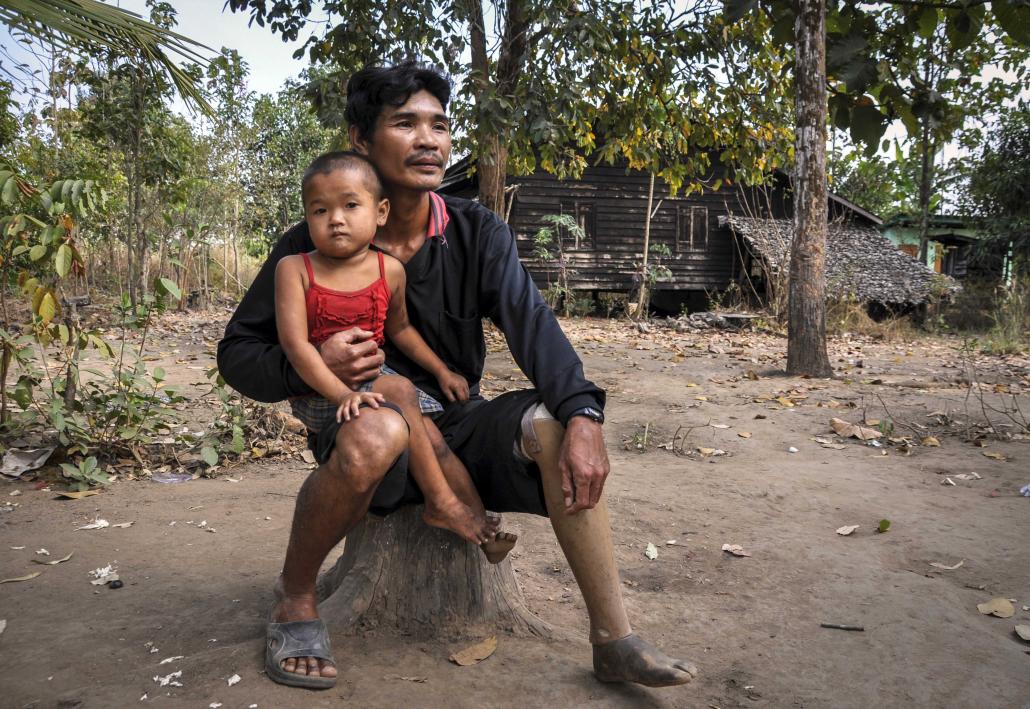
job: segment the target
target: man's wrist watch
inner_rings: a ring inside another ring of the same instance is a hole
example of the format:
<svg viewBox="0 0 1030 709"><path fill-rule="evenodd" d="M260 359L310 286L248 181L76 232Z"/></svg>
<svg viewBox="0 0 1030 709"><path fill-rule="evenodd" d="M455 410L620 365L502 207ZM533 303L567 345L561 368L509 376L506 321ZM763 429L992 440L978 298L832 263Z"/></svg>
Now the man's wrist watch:
<svg viewBox="0 0 1030 709"><path fill-rule="evenodd" d="M599 424L603 424L605 420L604 413L600 410L594 407L587 406L574 410L569 416L569 422L574 417L581 416L594 421Z"/></svg>

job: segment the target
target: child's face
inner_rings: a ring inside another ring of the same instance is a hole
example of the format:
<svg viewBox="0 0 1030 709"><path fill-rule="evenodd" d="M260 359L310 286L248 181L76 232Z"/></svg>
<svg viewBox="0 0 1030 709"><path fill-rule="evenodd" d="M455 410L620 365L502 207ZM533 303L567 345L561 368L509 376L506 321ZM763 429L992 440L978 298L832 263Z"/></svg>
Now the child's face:
<svg viewBox="0 0 1030 709"><path fill-rule="evenodd" d="M389 210L389 202L385 199L377 199L370 189L367 176L361 169L345 168L312 176L304 188L305 215L311 237L315 247L321 254L333 258L348 258L368 247L375 235L377 228L386 222Z"/></svg>

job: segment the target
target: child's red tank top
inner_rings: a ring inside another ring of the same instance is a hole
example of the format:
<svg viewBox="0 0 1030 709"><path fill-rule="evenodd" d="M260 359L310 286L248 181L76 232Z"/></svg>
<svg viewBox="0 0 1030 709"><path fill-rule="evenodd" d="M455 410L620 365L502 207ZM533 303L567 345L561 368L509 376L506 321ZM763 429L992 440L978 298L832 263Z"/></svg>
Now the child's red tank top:
<svg viewBox="0 0 1030 709"><path fill-rule="evenodd" d="M308 254L304 252L303 257L307 271L309 283L305 296L309 341L317 347L335 333L355 327L374 332L373 338L381 348L384 343L384 327L391 296L385 273L383 252L377 252L379 267L379 278L367 287L356 291L344 292L325 287L316 283Z"/></svg>

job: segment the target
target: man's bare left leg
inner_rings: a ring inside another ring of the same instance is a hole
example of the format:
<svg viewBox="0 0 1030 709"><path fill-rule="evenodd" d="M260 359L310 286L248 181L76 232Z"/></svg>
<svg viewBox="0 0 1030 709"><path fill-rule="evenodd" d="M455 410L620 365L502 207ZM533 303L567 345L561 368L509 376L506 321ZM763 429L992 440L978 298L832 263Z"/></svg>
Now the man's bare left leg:
<svg viewBox="0 0 1030 709"><path fill-rule="evenodd" d="M620 579L615 561L607 506L603 496L594 508L571 515L566 513L558 463L564 428L541 406L528 410L523 429L523 450L534 459L541 471L546 507L556 536L576 579L588 610L595 676L606 682L632 682L654 687L686 684L697 675L697 669L692 663L670 657L632 632L622 599Z"/></svg>

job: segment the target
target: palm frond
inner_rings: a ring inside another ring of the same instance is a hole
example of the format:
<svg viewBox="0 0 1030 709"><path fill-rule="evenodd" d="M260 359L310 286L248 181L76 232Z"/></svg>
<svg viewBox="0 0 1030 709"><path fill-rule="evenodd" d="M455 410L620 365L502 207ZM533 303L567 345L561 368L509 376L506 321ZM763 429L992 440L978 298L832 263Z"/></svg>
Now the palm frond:
<svg viewBox="0 0 1030 709"><path fill-rule="evenodd" d="M119 54L159 69L167 75L185 101L194 105L205 114L212 115L213 111L194 79L173 61L172 55L206 66L209 60L197 51L211 49L185 36L152 24L137 14L94 0L0 0L0 21L35 37L44 38L73 51L82 45L107 47Z"/></svg>

